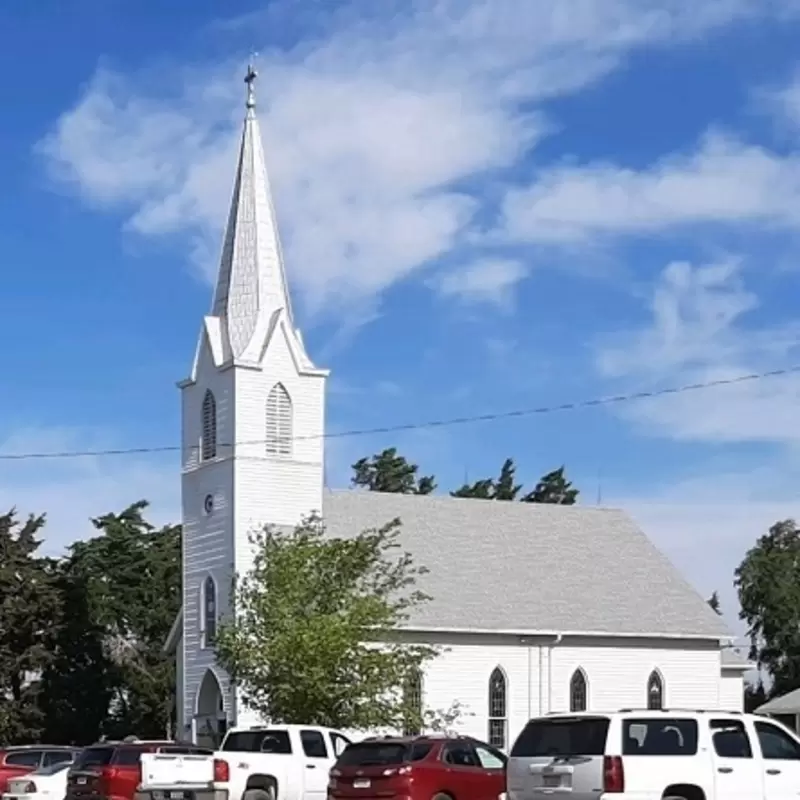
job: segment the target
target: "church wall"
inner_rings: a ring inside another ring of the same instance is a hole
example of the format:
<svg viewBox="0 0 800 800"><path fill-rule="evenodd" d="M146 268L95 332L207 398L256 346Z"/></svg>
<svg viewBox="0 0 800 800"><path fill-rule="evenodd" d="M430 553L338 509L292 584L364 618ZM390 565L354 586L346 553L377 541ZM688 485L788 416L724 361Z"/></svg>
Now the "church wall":
<svg viewBox="0 0 800 800"><path fill-rule="evenodd" d="M739 670L723 670L722 673L720 691L720 707L735 711L744 711L744 682L743 673Z"/></svg>
<svg viewBox="0 0 800 800"><path fill-rule="evenodd" d="M220 614L226 613L229 608L232 568L234 557L231 530L233 515L232 449L224 446L234 441L235 427L233 396L233 374L229 371L217 371L203 341L201 348L195 384L184 388L182 393L183 445L182 515L183 523L183 597L184 623L182 643L183 653L183 731L179 735L189 737L199 688L207 670L215 665L213 649L203 647L200 619L203 581L211 574L217 586L217 603ZM199 459L199 444L201 440L203 398L208 388L214 393L217 410L217 459L203 463ZM209 494L214 499L211 514L205 510L205 499ZM227 682L222 675L223 694L227 696Z"/></svg>
<svg viewBox="0 0 800 800"><path fill-rule="evenodd" d="M284 332L278 328L274 333L264 357L263 370L240 369L236 371L237 421L236 428L238 444L234 492L236 499L233 531L235 539L237 573L245 574L252 566L252 548L249 542L249 533L265 524L294 526L312 511L321 511L323 481L324 377L298 374ZM291 398L293 440L291 456L270 456L266 450L266 402L269 392L277 382L281 382Z"/></svg>

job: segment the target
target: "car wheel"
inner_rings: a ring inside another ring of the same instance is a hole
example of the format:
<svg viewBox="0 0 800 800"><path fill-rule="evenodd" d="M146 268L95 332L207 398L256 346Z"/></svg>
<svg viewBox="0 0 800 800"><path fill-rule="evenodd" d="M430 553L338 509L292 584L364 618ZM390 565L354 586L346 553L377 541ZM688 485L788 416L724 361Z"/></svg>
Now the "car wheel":
<svg viewBox="0 0 800 800"><path fill-rule="evenodd" d="M242 800L276 800L275 788L272 785L264 789L259 788L247 790L244 794Z"/></svg>

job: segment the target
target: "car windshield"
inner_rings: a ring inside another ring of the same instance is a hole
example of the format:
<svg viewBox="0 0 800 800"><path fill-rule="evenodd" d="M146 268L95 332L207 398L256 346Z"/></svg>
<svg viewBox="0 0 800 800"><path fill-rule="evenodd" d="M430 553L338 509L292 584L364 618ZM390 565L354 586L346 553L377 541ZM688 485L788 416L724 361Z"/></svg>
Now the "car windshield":
<svg viewBox="0 0 800 800"><path fill-rule="evenodd" d="M348 746L339 758L337 766L354 766L389 765L403 763L406 759L408 751L407 743L363 742Z"/></svg>
<svg viewBox="0 0 800 800"><path fill-rule="evenodd" d="M114 747L102 746L85 748L77 758L74 766L76 770L86 769L98 766L106 766L111 762L114 752Z"/></svg>

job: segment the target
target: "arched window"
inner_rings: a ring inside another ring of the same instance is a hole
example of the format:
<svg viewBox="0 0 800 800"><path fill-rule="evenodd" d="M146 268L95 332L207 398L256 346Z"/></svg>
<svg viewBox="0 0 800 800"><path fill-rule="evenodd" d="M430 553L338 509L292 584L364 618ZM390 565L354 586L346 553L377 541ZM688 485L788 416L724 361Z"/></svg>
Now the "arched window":
<svg viewBox="0 0 800 800"><path fill-rule="evenodd" d="M659 710L663 709L664 699L664 690L663 679L658 670L653 670L648 678L647 687L647 708L650 710Z"/></svg>
<svg viewBox="0 0 800 800"><path fill-rule="evenodd" d="M286 389L281 383L276 383L269 392L266 404L266 451L268 455L289 456L292 452L292 440L293 436L292 425L292 404L291 399Z"/></svg>
<svg viewBox="0 0 800 800"><path fill-rule="evenodd" d="M422 683L422 672L418 669L414 669L407 678L403 686L404 724L403 735L408 736L419 735L421 731L423 711L422 694L423 690Z"/></svg>
<svg viewBox="0 0 800 800"><path fill-rule="evenodd" d="M573 674L570 681L570 711L575 712L586 711L588 706L587 699L587 681L586 676L582 669L578 668Z"/></svg>
<svg viewBox="0 0 800 800"><path fill-rule="evenodd" d="M201 629L204 647L208 647L213 646L216 638L217 628L217 609L216 586L214 579L210 575L205 578L202 593L202 621Z"/></svg>
<svg viewBox="0 0 800 800"><path fill-rule="evenodd" d="M489 679L488 688L488 743L500 749L505 749L507 742L507 681L503 671L498 667L492 671Z"/></svg>
<svg viewBox="0 0 800 800"><path fill-rule="evenodd" d="M202 407L202 429L201 452L201 459L205 461L215 458L217 454L217 413L215 397L211 391L207 390L204 396Z"/></svg>

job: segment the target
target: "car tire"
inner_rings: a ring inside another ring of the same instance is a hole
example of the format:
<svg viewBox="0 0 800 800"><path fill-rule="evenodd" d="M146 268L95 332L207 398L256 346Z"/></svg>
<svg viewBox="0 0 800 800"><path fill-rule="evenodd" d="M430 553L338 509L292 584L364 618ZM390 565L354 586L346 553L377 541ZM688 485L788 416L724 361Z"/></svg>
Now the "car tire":
<svg viewBox="0 0 800 800"><path fill-rule="evenodd" d="M437 793L433 798L432 800L453 800L453 798L449 795L445 793Z"/></svg>
<svg viewBox="0 0 800 800"><path fill-rule="evenodd" d="M270 786L265 789L258 788L245 791L242 800L277 800L274 786Z"/></svg>

